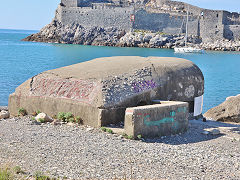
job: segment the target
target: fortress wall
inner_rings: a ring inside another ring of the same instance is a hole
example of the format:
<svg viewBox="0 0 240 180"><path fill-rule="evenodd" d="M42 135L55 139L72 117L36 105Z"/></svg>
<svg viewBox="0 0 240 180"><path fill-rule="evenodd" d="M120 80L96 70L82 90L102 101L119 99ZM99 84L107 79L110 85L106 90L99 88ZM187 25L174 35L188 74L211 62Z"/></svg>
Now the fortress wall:
<svg viewBox="0 0 240 180"><path fill-rule="evenodd" d="M200 19L195 18L191 20L190 20L188 24L188 33L189 35L200 36L200 29L199 25L200 27L199 20Z"/></svg>
<svg viewBox="0 0 240 180"><path fill-rule="evenodd" d="M170 15L169 14L159 13L149 13L144 10L139 10L136 14L134 26L135 29L140 29L147 30L158 31L163 32L164 28L166 28L168 25L170 19ZM181 27L181 25L179 22L178 26Z"/></svg>
<svg viewBox="0 0 240 180"><path fill-rule="evenodd" d="M226 39L233 40L240 40L240 25L225 25L224 32L224 36Z"/></svg>
<svg viewBox="0 0 240 180"><path fill-rule="evenodd" d="M129 7L125 8L120 7L105 9L93 9L90 7L83 7L85 8L77 7L70 7L72 8L61 7L61 13L62 13L61 17L61 21L64 25L73 23L77 23L82 25L85 27L96 27L96 26L105 28L108 27L116 27L116 28L129 30L131 27L130 19L130 15L132 12L133 8Z"/></svg>
<svg viewBox="0 0 240 180"><path fill-rule="evenodd" d="M223 16L223 11L219 11L203 10L204 14L204 15L200 20L200 35L203 39L205 41L213 41L224 38L223 37L224 31L224 25L222 24Z"/></svg>
<svg viewBox="0 0 240 180"><path fill-rule="evenodd" d="M185 29L186 17L184 16L172 16L171 14L167 13L150 13L144 10L141 10L136 13L136 20L134 26L135 29L139 29L155 31L163 32L169 34L178 34L185 33ZM194 17L190 17L189 20L189 35L198 35L198 20Z"/></svg>
<svg viewBox="0 0 240 180"><path fill-rule="evenodd" d="M240 26L240 15L237 13L232 13L225 11L209 10L200 8L186 3L171 1L165 1L170 6L170 10L161 10L161 7L154 8L148 7L137 10L135 18L134 29L140 29L147 30L164 32L168 34L174 34L185 33L186 13L189 5L189 23L188 25L189 35L196 35L202 37L203 41L213 41L225 38L230 39L239 39L240 31L238 25ZM113 27L129 31L132 25L130 21L130 15L133 14L133 7L119 7L100 5L93 6L91 7L69 7L59 6L54 17L65 25L75 23L81 24L85 27ZM67 2L69 6L75 6L72 0L62 0L62 2ZM79 4L80 0L75 1ZM203 17L200 15L203 11ZM185 21L182 26L183 20L183 18Z"/></svg>

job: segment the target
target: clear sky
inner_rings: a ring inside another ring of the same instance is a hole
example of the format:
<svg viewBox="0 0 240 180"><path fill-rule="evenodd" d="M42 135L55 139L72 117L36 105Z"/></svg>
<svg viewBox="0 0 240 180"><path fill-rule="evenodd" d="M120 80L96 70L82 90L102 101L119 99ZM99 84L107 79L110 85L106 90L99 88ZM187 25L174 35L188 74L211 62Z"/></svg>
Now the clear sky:
<svg viewBox="0 0 240 180"><path fill-rule="evenodd" d="M55 11L60 0L1 0L0 11L0 29L19 29L34 30L38 30L47 24L51 22L51 21L54 16ZM214 9L222 9L230 11L240 12L240 0L181 0L183 1L203 8Z"/></svg>

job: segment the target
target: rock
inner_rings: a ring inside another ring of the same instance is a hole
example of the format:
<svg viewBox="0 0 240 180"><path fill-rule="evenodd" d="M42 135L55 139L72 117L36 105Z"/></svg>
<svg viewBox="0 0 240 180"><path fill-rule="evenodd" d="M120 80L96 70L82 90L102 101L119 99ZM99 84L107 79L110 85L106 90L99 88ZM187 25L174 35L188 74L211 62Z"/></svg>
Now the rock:
<svg viewBox="0 0 240 180"><path fill-rule="evenodd" d="M143 37L143 42L145 43L149 43L149 42L152 38L152 34L148 33L144 35L146 36Z"/></svg>
<svg viewBox="0 0 240 180"><path fill-rule="evenodd" d="M217 135L220 134L220 130L216 129L214 129L211 131L209 132L213 135Z"/></svg>
<svg viewBox="0 0 240 180"><path fill-rule="evenodd" d="M45 121L43 122L53 122L53 119L46 114L45 113L41 113L39 114L35 117L36 121L40 122L38 121L43 120Z"/></svg>
<svg viewBox="0 0 240 180"><path fill-rule="evenodd" d="M225 102L224 102L218 106L211 109L204 114L204 116L210 119L217 120L215 121L231 122L235 122L240 123L240 93L239 95L232 97L228 97Z"/></svg>
<svg viewBox="0 0 240 180"><path fill-rule="evenodd" d="M2 110L0 113L0 119L6 119L10 117L10 113L8 111Z"/></svg>
<svg viewBox="0 0 240 180"><path fill-rule="evenodd" d="M203 131L202 134L207 135L210 133L207 131Z"/></svg>
<svg viewBox="0 0 240 180"><path fill-rule="evenodd" d="M0 106L0 113L2 110L7 111L8 111L8 107L6 106Z"/></svg>
<svg viewBox="0 0 240 180"><path fill-rule="evenodd" d="M93 128L87 128L86 131L89 132L95 129Z"/></svg>
<svg viewBox="0 0 240 180"><path fill-rule="evenodd" d="M207 129L204 129L204 132L203 133L207 135L207 134L218 135L220 134L220 130L216 128L211 128Z"/></svg>
<svg viewBox="0 0 240 180"><path fill-rule="evenodd" d="M52 124L56 126L56 125L60 125L62 123L58 120L57 119L53 120Z"/></svg>
<svg viewBox="0 0 240 180"><path fill-rule="evenodd" d="M75 124L71 122L67 123L68 126L75 126Z"/></svg>

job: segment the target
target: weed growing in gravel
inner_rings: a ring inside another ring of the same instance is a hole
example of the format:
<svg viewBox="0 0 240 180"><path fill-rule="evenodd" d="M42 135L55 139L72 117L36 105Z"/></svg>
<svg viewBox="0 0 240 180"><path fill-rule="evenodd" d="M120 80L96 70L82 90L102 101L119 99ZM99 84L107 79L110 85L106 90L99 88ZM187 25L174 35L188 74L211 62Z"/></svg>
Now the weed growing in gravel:
<svg viewBox="0 0 240 180"><path fill-rule="evenodd" d="M65 118L68 122L71 118L74 118L74 116L71 112L67 112L66 114L65 112Z"/></svg>
<svg viewBox="0 0 240 180"><path fill-rule="evenodd" d="M113 134L113 131L112 130L107 128L106 131L108 133Z"/></svg>
<svg viewBox="0 0 240 180"><path fill-rule="evenodd" d="M83 124L83 121L79 116L75 117L74 116L71 112L66 112L68 113L63 112L59 112L57 116L57 120L58 119L64 122L68 122L80 124Z"/></svg>
<svg viewBox="0 0 240 180"><path fill-rule="evenodd" d="M36 172L34 176L36 180L55 180L51 178L50 177L45 175L41 172L37 171L39 172Z"/></svg>
<svg viewBox="0 0 240 180"><path fill-rule="evenodd" d="M138 139L142 139L142 135L138 135L137 137Z"/></svg>
<svg viewBox="0 0 240 180"><path fill-rule="evenodd" d="M65 122L65 113L63 112L59 112L57 116L58 119L64 122Z"/></svg>
<svg viewBox="0 0 240 180"><path fill-rule="evenodd" d="M21 168L20 166L15 166L13 169L16 174L25 174L25 173Z"/></svg>
<svg viewBox="0 0 240 180"><path fill-rule="evenodd" d="M41 118L40 118L37 120L41 123L45 123L45 120Z"/></svg>
<svg viewBox="0 0 240 180"><path fill-rule="evenodd" d="M39 111L38 109L36 112L37 115L41 113L40 109Z"/></svg>
<svg viewBox="0 0 240 180"><path fill-rule="evenodd" d="M133 140L134 139L133 136L127 135L128 134L123 134L123 137L127 139Z"/></svg>
<svg viewBox="0 0 240 180"><path fill-rule="evenodd" d="M23 116L27 115L27 113L26 109L22 108L21 107L18 111L18 115L22 115Z"/></svg>
<svg viewBox="0 0 240 180"><path fill-rule="evenodd" d="M14 178L13 172L12 172L10 168L6 167L4 168L0 168L0 180L13 180Z"/></svg>
<svg viewBox="0 0 240 180"><path fill-rule="evenodd" d="M113 134L113 131L110 129L105 127L101 127L101 130L108 133Z"/></svg>
<svg viewBox="0 0 240 180"><path fill-rule="evenodd" d="M79 124L83 124L83 120L78 116L75 118L75 122Z"/></svg>
<svg viewBox="0 0 240 180"><path fill-rule="evenodd" d="M72 118L70 118L69 117L68 122L73 123L75 122L75 120L72 116Z"/></svg>

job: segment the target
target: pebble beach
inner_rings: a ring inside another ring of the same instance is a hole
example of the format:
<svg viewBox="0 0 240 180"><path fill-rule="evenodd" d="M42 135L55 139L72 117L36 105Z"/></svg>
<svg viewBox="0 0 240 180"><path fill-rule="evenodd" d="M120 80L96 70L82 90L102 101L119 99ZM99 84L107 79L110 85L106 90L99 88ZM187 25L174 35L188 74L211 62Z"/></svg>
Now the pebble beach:
<svg viewBox="0 0 240 180"><path fill-rule="evenodd" d="M85 126L64 124L54 125L49 123L43 124L37 123L27 116L0 120L0 165L9 164L13 166L20 166L25 173L25 179L31 179L36 172L41 172L51 177L73 179L231 179L236 180L240 179L240 124L227 124L208 120L206 123L199 120L192 120L189 124L189 130L183 134L155 139L129 140L120 135L106 133L98 129ZM205 128L216 128L220 129L220 133L214 135L206 133Z"/></svg>

